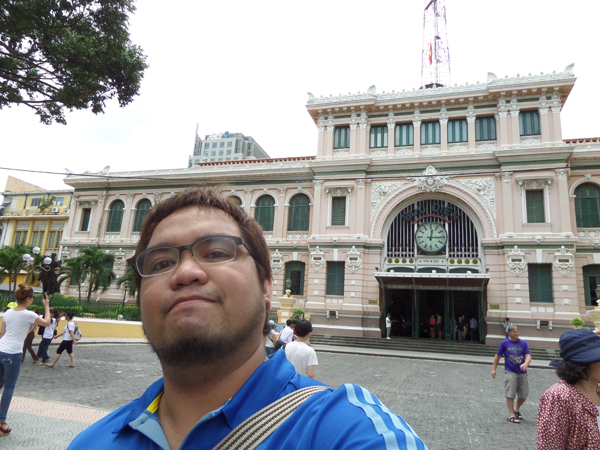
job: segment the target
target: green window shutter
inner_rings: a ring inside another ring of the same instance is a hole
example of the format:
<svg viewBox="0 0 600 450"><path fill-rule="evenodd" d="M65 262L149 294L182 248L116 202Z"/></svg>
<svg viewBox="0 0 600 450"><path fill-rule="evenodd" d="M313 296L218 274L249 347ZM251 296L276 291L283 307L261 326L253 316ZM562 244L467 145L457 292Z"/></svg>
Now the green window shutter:
<svg viewBox="0 0 600 450"><path fill-rule="evenodd" d="M519 113L519 117L520 133L521 136L536 135L540 135L540 130L539 115L538 111L524 111Z"/></svg>
<svg viewBox="0 0 600 450"><path fill-rule="evenodd" d="M466 119L453 119L448 122L448 143L468 142L467 122Z"/></svg>
<svg viewBox="0 0 600 450"><path fill-rule="evenodd" d="M349 143L350 127L336 127L334 131L334 149L345 148L349 148Z"/></svg>
<svg viewBox="0 0 600 450"><path fill-rule="evenodd" d="M269 195L263 195L256 201L255 219L264 231L273 231L274 217L274 199Z"/></svg>
<svg viewBox="0 0 600 450"><path fill-rule="evenodd" d="M385 126L372 126L370 132L370 148L382 148L387 147L388 143L387 142L387 133L388 129L386 124Z"/></svg>
<svg viewBox="0 0 600 450"><path fill-rule="evenodd" d="M346 226L346 197L332 197L332 211L331 226Z"/></svg>
<svg viewBox="0 0 600 450"><path fill-rule="evenodd" d="M527 217L527 223L545 223L544 198L544 190L527 190L526 193Z"/></svg>
<svg viewBox="0 0 600 450"><path fill-rule="evenodd" d="M291 284L290 289L292 295L303 295L304 280L305 268L305 264L297 261L287 262L285 268L285 275L284 286L287 286L287 280L291 280Z"/></svg>
<svg viewBox="0 0 600 450"><path fill-rule="evenodd" d="M395 147L406 146L410 146L414 145L414 128L413 124L396 124L395 131L395 141L394 143Z"/></svg>
<svg viewBox="0 0 600 450"><path fill-rule="evenodd" d="M310 213L309 206L309 200L307 196L303 194L296 194L290 201L288 215L288 231L309 231L309 226Z"/></svg>
<svg viewBox="0 0 600 450"><path fill-rule="evenodd" d="M497 140L496 129L496 122L494 117L482 117L480 118L476 118L475 125L476 136L476 141Z"/></svg>
<svg viewBox="0 0 600 450"><path fill-rule="evenodd" d="M528 264L530 302L538 302L553 303L552 276L552 264Z"/></svg>
<svg viewBox="0 0 600 450"><path fill-rule="evenodd" d="M590 183L586 183L577 187L575 191L575 203L577 227L600 227L600 189L597 185Z"/></svg>
<svg viewBox="0 0 600 450"><path fill-rule="evenodd" d="M89 223L91 214L91 209L89 208L85 208L84 210L83 208L81 227L81 231L88 231L89 227Z"/></svg>
<svg viewBox="0 0 600 450"><path fill-rule="evenodd" d="M327 272L326 291L326 295L337 295L344 296L344 288L345 266L344 262L327 262Z"/></svg>
<svg viewBox="0 0 600 450"><path fill-rule="evenodd" d="M138 203L135 216L133 231L137 232L141 230L141 226L143 221L151 207L151 203L148 199L144 199Z"/></svg>
<svg viewBox="0 0 600 450"><path fill-rule="evenodd" d="M123 209L124 205L122 201L118 200L113 202L110 208L109 215L106 232L120 232L121 228L123 213Z"/></svg>
<svg viewBox="0 0 600 450"><path fill-rule="evenodd" d="M423 122L421 125L421 145L440 144L440 125L438 120L434 122Z"/></svg>

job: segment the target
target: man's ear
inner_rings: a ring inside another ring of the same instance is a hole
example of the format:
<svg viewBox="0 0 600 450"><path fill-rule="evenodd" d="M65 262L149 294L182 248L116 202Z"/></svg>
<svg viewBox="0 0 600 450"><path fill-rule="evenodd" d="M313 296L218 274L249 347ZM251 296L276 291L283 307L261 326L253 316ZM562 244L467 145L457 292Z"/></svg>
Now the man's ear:
<svg viewBox="0 0 600 450"><path fill-rule="evenodd" d="M266 310L270 310L271 308L271 299L273 292L273 280L271 278L264 280L263 287L263 298L264 296Z"/></svg>

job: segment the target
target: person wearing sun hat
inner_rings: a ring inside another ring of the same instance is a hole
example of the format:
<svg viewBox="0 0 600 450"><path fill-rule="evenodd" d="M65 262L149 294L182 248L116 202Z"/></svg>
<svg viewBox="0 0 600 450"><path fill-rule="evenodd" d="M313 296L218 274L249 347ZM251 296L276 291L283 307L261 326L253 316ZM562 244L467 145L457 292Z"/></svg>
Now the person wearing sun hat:
<svg viewBox="0 0 600 450"><path fill-rule="evenodd" d="M579 449L600 450L600 337L591 330L583 329L576 329L564 332L559 341L562 360L553 360L550 365L556 367L560 381L549 388L542 396L538 412L537 431L538 450L561 449L575 450Z"/></svg>

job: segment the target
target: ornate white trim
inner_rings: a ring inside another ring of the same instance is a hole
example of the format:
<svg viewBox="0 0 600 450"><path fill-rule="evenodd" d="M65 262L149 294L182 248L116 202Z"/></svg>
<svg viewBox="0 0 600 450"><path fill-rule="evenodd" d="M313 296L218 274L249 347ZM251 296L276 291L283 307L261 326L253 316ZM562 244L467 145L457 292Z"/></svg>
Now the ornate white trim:
<svg viewBox="0 0 600 450"><path fill-rule="evenodd" d="M454 176L440 176L437 171L434 167L430 165L425 170L423 173L424 176L415 178L414 185L416 188L425 192L437 192L441 189L448 184L448 179Z"/></svg>
<svg viewBox="0 0 600 450"><path fill-rule="evenodd" d="M517 245L515 245L512 251L508 253L507 270L508 271L518 276L518 275L526 270L527 265L525 261L525 254L521 251L519 249Z"/></svg>
<svg viewBox="0 0 600 450"><path fill-rule="evenodd" d="M545 237L540 235L535 235L537 236L533 236L532 239L539 244L540 243L545 239Z"/></svg>
<svg viewBox="0 0 600 450"><path fill-rule="evenodd" d="M575 266L573 260L573 254L568 251L564 246L560 246L562 247L555 253L556 260L553 264L556 269L564 276L567 276L570 272Z"/></svg>
<svg viewBox="0 0 600 450"><path fill-rule="evenodd" d="M407 182L372 182L371 197L371 218L374 215L376 210L386 197L394 191L402 186L407 184Z"/></svg>
<svg viewBox="0 0 600 450"><path fill-rule="evenodd" d="M280 198L284 198L284 197L286 193L287 188L285 187L279 187L277 188L280 196Z"/></svg>
<svg viewBox="0 0 600 450"><path fill-rule="evenodd" d="M494 178L486 177L488 178L466 179L460 179L455 181L467 187L479 195L490 207L495 215L496 214L495 203L495 197Z"/></svg>
<svg viewBox="0 0 600 450"><path fill-rule="evenodd" d="M547 187L547 192L549 196L551 189L552 178L547 178L547 179L525 180L519 180L518 183L520 187L520 194L523 195L523 190L534 189L543 189Z"/></svg>
<svg viewBox="0 0 600 450"><path fill-rule="evenodd" d="M360 252L353 245L352 248L347 254L347 258L345 266L346 268L354 273L362 267L362 261L360 257Z"/></svg>
<svg viewBox="0 0 600 450"><path fill-rule="evenodd" d="M541 143L541 142L540 138L521 138L520 140L520 144L523 145L536 145Z"/></svg>
<svg viewBox="0 0 600 450"><path fill-rule="evenodd" d="M351 198L351 191L353 190L353 186L348 186L350 187L336 188L326 188L325 191L326 189L327 200L329 201L332 196L335 197L343 197L347 196L350 200Z"/></svg>
<svg viewBox="0 0 600 450"><path fill-rule="evenodd" d="M426 147L422 148L421 153L424 154L435 154L440 153L440 149L439 147L431 146L430 147Z"/></svg>
<svg viewBox="0 0 600 450"><path fill-rule="evenodd" d="M468 150L467 145L463 144L452 144L448 146L448 151L452 153L461 152L465 152Z"/></svg>
<svg viewBox="0 0 600 450"><path fill-rule="evenodd" d="M512 178L513 172L504 172L503 175L503 181L506 183L510 183L510 182Z"/></svg>
<svg viewBox="0 0 600 450"><path fill-rule="evenodd" d="M379 156L387 156L387 150L373 150L370 152L370 156L378 157Z"/></svg>
<svg viewBox="0 0 600 450"><path fill-rule="evenodd" d="M273 273L277 273L282 270L284 265L283 260L282 254L280 253L278 249L276 249L274 253L271 256L271 269Z"/></svg>
<svg viewBox="0 0 600 450"><path fill-rule="evenodd" d="M412 147L404 147L400 148L396 148L395 151L395 155L412 155L414 152L414 148Z"/></svg>
<svg viewBox="0 0 600 450"><path fill-rule="evenodd" d="M567 181L568 177L568 174L569 170L567 169L556 169L556 172L558 176L559 180L559 181L563 182Z"/></svg>
<svg viewBox="0 0 600 450"><path fill-rule="evenodd" d="M334 157L346 157L350 155L350 154L349 150L334 150Z"/></svg>
<svg viewBox="0 0 600 450"><path fill-rule="evenodd" d="M316 193L320 192L321 187L323 183L323 180L315 180L313 183L314 189Z"/></svg>
<svg viewBox="0 0 600 450"><path fill-rule="evenodd" d="M480 143L482 144L477 144L476 149L479 150L495 150L496 148L496 144L494 143Z"/></svg>

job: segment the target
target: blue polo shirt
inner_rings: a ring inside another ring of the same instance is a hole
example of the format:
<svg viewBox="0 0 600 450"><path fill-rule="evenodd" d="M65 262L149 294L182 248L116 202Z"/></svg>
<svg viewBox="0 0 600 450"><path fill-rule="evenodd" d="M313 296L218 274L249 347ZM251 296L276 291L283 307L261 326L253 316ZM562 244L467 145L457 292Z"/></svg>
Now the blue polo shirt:
<svg viewBox="0 0 600 450"><path fill-rule="evenodd" d="M265 450L315 450L352 449L421 450L427 448L408 424L386 407L370 392L358 385L346 384L336 390L327 389L312 396L284 422L256 449ZM253 414L280 398L301 388L323 384L312 379L298 375L285 356L285 352L280 351L259 367L234 396L218 409L204 416L188 433L179 449L212 449L232 430ZM103 450L134 449L138 450L153 449L170 450L156 413L164 385L161 379L151 385L143 395L100 420L78 435L72 442L68 449Z"/></svg>

